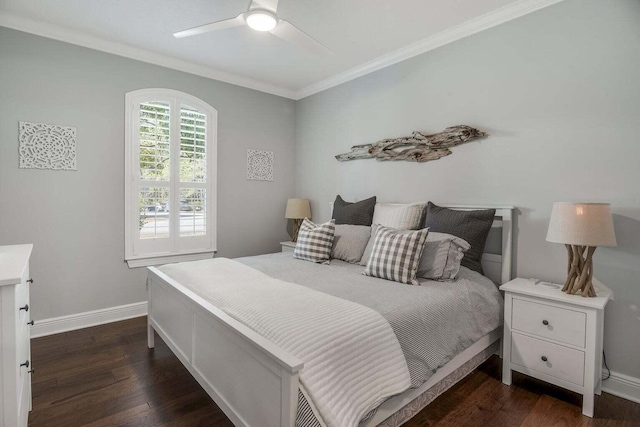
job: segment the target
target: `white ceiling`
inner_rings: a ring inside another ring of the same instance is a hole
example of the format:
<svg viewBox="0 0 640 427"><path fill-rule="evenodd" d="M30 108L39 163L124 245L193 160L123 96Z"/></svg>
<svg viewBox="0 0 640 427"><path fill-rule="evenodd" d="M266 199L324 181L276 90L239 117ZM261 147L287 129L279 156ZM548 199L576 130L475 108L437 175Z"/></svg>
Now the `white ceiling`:
<svg viewBox="0 0 640 427"><path fill-rule="evenodd" d="M126 56L137 56L131 47L154 53L149 61L172 67L172 59L177 59L174 69L191 63L194 72L296 99L390 64L561 0L279 0L278 16L291 22L331 49L335 53L328 57L316 56L286 43L270 34L256 32L244 26L182 39L174 39L172 32L235 16L247 9L249 0L0 0L0 25L7 26L85 45L91 45L91 39L110 43L108 48L92 47L117 53L118 47L127 52Z"/></svg>

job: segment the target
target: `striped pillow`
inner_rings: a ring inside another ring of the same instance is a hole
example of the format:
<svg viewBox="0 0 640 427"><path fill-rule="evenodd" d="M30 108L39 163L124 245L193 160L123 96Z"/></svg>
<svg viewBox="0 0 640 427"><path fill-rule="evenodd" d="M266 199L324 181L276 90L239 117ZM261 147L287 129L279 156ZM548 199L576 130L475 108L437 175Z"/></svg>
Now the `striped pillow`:
<svg viewBox="0 0 640 427"><path fill-rule="evenodd" d="M426 203L401 204L391 203L376 203L372 223L401 230L416 230L422 228L422 224L424 220L426 211Z"/></svg>
<svg viewBox="0 0 640 427"><path fill-rule="evenodd" d="M365 275L415 285L420 285L416 278L418 268L428 233L428 228L410 232L405 231L401 233L397 229L379 226L375 236L372 252L364 272Z"/></svg>
<svg viewBox="0 0 640 427"><path fill-rule="evenodd" d="M323 224L317 225L305 218L300 228L296 245L294 250L293 257L299 259L318 263L329 264L334 237L335 229L335 219Z"/></svg>

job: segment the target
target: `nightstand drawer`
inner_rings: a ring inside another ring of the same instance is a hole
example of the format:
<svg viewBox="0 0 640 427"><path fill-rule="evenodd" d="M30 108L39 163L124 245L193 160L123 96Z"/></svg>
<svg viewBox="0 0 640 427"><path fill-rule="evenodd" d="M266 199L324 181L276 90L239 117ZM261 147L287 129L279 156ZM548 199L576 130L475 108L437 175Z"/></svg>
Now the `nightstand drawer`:
<svg viewBox="0 0 640 427"><path fill-rule="evenodd" d="M512 319L512 329L519 330L545 338L581 347L585 347L586 327L586 313L557 307L535 302L514 298L513 300Z"/></svg>
<svg viewBox="0 0 640 427"><path fill-rule="evenodd" d="M280 242L281 246L281 251L284 252L293 252L296 246L296 242L288 241L282 241L284 242Z"/></svg>
<svg viewBox="0 0 640 427"><path fill-rule="evenodd" d="M581 386L584 384L584 352L541 340L516 333L512 333L511 362L538 372Z"/></svg>

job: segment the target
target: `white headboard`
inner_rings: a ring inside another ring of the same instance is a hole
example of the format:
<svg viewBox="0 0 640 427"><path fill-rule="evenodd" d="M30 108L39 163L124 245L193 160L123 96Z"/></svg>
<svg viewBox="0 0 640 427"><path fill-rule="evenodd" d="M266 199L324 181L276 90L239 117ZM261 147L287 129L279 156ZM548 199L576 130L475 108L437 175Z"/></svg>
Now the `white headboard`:
<svg viewBox="0 0 640 427"><path fill-rule="evenodd" d="M484 270L484 274L493 281L498 284L506 283L512 279L512 257L513 247L512 243L513 235L513 226L512 217L515 207L511 206L469 205L437 205L455 210L460 210L464 211L486 209L495 209L496 211L492 229L502 229L501 246L501 254L484 253L482 259L482 265ZM333 203L330 203L331 207L330 212L333 212Z"/></svg>

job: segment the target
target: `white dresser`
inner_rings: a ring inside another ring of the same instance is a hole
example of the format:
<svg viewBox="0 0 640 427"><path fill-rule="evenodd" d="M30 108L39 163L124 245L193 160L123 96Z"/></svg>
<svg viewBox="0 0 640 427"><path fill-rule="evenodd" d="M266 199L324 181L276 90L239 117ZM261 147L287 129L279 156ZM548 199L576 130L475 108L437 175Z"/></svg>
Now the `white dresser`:
<svg viewBox="0 0 640 427"><path fill-rule="evenodd" d="M32 281L29 275L29 261L32 249L32 244L25 245L0 246L0 427L27 427L28 413L31 409L31 383L30 379L32 368L30 357L30 325L29 296L29 286Z"/></svg>
<svg viewBox="0 0 640 427"><path fill-rule="evenodd" d="M560 284L555 287L540 283L534 284L532 280L517 278L499 287L505 292L503 357L503 383L511 385L512 370L520 372L578 393L583 395L583 414L593 418L594 394L601 394L604 309L610 297L608 293L599 290L597 297L590 298L562 293Z"/></svg>

